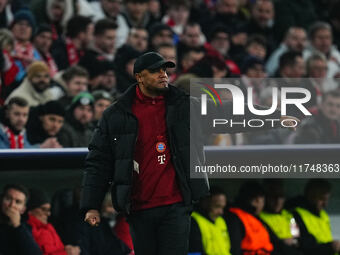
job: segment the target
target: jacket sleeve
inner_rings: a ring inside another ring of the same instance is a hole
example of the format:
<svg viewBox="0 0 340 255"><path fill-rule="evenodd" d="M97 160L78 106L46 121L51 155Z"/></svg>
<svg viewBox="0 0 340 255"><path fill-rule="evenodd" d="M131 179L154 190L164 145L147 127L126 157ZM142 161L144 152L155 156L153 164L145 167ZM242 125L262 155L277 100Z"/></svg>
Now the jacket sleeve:
<svg viewBox="0 0 340 255"><path fill-rule="evenodd" d="M113 158L108 130L108 124L105 113L98 126L95 130L89 145L89 152L85 160L85 169L83 178L82 193L80 204L80 208L82 213L86 213L88 210L93 209L100 210L106 191L107 192L109 185L112 180L111 176L113 176Z"/></svg>
<svg viewBox="0 0 340 255"><path fill-rule="evenodd" d="M230 212L228 212L226 216L226 220L228 231L228 232L230 239L231 248L230 253L233 255L242 255L243 253L241 248L241 244L245 234L245 229L242 222L241 221L236 215Z"/></svg>
<svg viewBox="0 0 340 255"><path fill-rule="evenodd" d="M29 228L26 224L22 223L19 227L13 229L13 235L18 244L18 254L33 255L38 255L42 254L42 252L38 245L35 241Z"/></svg>
<svg viewBox="0 0 340 255"><path fill-rule="evenodd" d="M332 255L336 253L333 251L331 242L322 244L317 243L317 242L313 235L310 234L307 229L302 219L298 213L294 212L293 214L296 221L299 227L300 231L300 238L298 239L300 247L304 254L316 255L320 254L327 255Z"/></svg>
<svg viewBox="0 0 340 255"><path fill-rule="evenodd" d="M202 238L201 234L200 229L195 219L191 217L191 223L189 241L189 252L196 253L200 253L203 255L207 254L204 251L203 247Z"/></svg>

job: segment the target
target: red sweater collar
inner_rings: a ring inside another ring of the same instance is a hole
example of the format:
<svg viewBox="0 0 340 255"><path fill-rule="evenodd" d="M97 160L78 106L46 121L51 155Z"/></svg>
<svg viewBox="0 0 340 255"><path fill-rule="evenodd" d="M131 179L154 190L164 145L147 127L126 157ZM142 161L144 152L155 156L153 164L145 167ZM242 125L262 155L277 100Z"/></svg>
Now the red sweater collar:
<svg viewBox="0 0 340 255"><path fill-rule="evenodd" d="M139 85L136 85L136 97L140 102L145 103L149 103L157 101L161 101L164 100L164 96L163 95L159 96L158 96L154 98L147 96L144 94L143 93L139 87Z"/></svg>

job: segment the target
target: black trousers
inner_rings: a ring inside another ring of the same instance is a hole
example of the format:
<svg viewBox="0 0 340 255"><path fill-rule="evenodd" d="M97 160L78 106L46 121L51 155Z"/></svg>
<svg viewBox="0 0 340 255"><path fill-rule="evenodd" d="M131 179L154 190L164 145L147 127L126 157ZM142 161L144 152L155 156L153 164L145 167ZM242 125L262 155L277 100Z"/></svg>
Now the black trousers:
<svg viewBox="0 0 340 255"><path fill-rule="evenodd" d="M132 238L136 255L187 255L188 251L188 243L190 227L190 217L192 210L192 206L185 206L181 203L175 203L175 204L147 209L135 212L129 215L127 220L130 226L130 231Z"/></svg>

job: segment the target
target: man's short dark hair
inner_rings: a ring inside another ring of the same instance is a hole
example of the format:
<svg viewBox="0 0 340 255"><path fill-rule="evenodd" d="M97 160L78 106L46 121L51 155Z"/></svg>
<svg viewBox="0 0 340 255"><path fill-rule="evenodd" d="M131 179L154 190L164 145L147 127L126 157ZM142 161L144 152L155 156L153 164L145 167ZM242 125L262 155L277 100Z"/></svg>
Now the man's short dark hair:
<svg viewBox="0 0 340 255"><path fill-rule="evenodd" d="M322 195L329 194L331 191L331 186L330 182L324 179L312 179L307 182L307 183L304 190L304 193L306 197L318 195Z"/></svg>
<svg viewBox="0 0 340 255"><path fill-rule="evenodd" d="M75 77L84 77L89 78L89 75L86 69L82 67L77 65L74 65L66 69L62 75L62 78L66 83L73 79Z"/></svg>
<svg viewBox="0 0 340 255"><path fill-rule="evenodd" d="M80 33L85 32L86 32L88 25L92 23L92 20L88 17L82 16L78 15L80 16L75 16L70 19L67 24L66 31L66 36L73 38L77 37Z"/></svg>
<svg viewBox="0 0 340 255"><path fill-rule="evenodd" d="M10 109L14 104L19 106L21 107L25 107L29 106L28 101L25 99L21 97L14 97L9 100L9 101L6 105L6 109Z"/></svg>
<svg viewBox="0 0 340 255"><path fill-rule="evenodd" d="M4 188L2 194L4 195L11 189L12 189L22 192L25 196L26 197L25 200L27 202L29 198L29 193L28 189L24 186L19 184L7 184Z"/></svg>
<svg viewBox="0 0 340 255"><path fill-rule="evenodd" d="M250 37L249 38L247 42L246 47L247 48L251 45L255 43L260 45L264 47L265 48L267 48L267 42L264 36L255 34L256 35L254 35Z"/></svg>
<svg viewBox="0 0 340 255"><path fill-rule="evenodd" d="M98 21L97 21L96 25L95 23L94 34L95 36L102 35L108 30L116 30L118 28L117 23L110 19L102 19Z"/></svg>
<svg viewBox="0 0 340 255"><path fill-rule="evenodd" d="M282 69L288 66L294 66L296 63L296 58L298 57L302 57L302 54L298 52L294 51L289 51L285 53L280 57L279 64L279 68Z"/></svg>
<svg viewBox="0 0 340 255"><path fill-rule="evenodd" d="M332 29L329 23L321 21L318 21L316 22L310 26L308 33L309 39L312 40L314 39L316 33L320 30L328 30L332 32Z"/></svg>
<svg viewBox="0 0 340 255"><path fill-rule="evenodd" d="M191 6L191 2L188 0L173 0L168 2L168 8L173 8L182 7L182 6L190 10Z"/></svg>
<svg viewBox="0 0 340 255"><path fill-rule="evenodd" d="M128 3L147 3L151 0L126 0L123 2Z"/></svg>
<svg viewBox="0 0 340 255"><path fill-rule="evenodd" d="M196 22L191 21L189 22L184 26L182 34L185 34L188 27L200 26L199 27L201 28L200 24Z"/></svg>
<svg viewBox="0 0 340 255"><path fill-rule="evenodd" d="M322 102L325 102L328 97L339 98L340 98L340 90L338 89L334 89L336 90L332 90L327 92L322 95Z"/></svg>
<svg viewBox="0 0 340 255"><path fill-rule="evenodd" d="M213 27L210 33L209 34L208 41L210 42L215 39L216 36L220 33L224 33L228 35L228 37L231 33L231 30L226 26L220 23L213 26Z"/></svg>

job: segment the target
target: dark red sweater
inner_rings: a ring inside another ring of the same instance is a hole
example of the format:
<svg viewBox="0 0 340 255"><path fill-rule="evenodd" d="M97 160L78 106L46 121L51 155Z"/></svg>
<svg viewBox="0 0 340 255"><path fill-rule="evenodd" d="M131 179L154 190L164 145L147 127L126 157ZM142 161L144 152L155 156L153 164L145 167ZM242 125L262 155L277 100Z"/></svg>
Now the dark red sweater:
<svg viewBox="0 0 340 255"><path fill-rule="evenodd" d="M132 111L138 120L138 136L135 151L134 159L137 163L133 175L132 200L132 210L139 210L172 204L183 200L177 183L175 171L171 158L169 145L167 141L166 113L165 100L163 96L152 98L145 96L136 85L136 97L132 106Z"/></svg>

